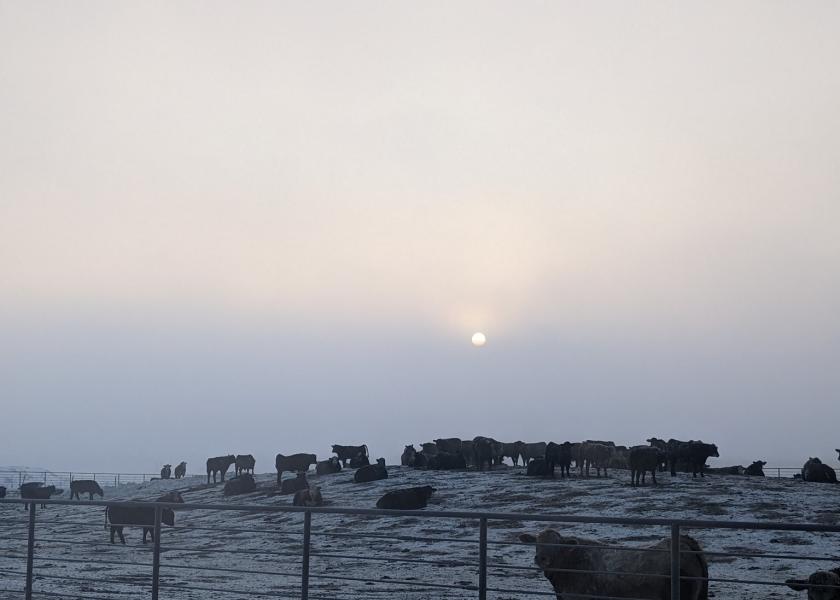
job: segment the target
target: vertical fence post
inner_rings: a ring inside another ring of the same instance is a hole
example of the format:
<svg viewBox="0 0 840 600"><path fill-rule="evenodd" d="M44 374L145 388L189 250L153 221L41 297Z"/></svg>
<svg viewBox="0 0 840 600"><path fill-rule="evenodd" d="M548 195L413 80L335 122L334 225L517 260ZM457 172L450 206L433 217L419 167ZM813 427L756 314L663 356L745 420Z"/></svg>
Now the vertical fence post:
<svg viewBox="0 0 840 600"><path fill-rule="evenodd" d="M679 523L673 523L671 527L671 600L680 600L680 527Z"/></svg>
<svg viewBox="0 0 840 600"><path fill-rule="evenodd" d="M480 520L479 558L479 600L486 600L487 592L487 518L483 516Z"/></svg>
<svg viewBox="0 0 840 600"><path fill-rule="evenodd" d="M45 471L43 474L43 479L44 485L46 485L47 479L47 474Z"/></svg>
<svg viewBox="0 0 840 600"><path fill-rule="evenodd" d="M311 539L311 513L308 509L304 514L303 552L302 563L301 590L301 600L308 600L309 582L310 553Z"/></svg>
<svg viewBox="0 0 840 600"><path fill-rule="evenodd" d="M780 479L781 479L781 468L778 468L777 471L777 478Z"/></svg>
<svg viewBox="0 0 840 600"><path fill-rule="evenodd" d="M35 545L35 529L36 503L34 502L29 505L30 510L29 515L28 538L27 561L25 592L25 600L32 600L33 588L34 549Z"/></svg>
<svg viewBox="0 0 840 600"><path fill-rule="evenodd" d="M154 541L153 562L152 585L152 600L158 600L159 596L159 583L160 561L160 544L161 526L162 508L158 504L155 508L154 527Z"/></svg>

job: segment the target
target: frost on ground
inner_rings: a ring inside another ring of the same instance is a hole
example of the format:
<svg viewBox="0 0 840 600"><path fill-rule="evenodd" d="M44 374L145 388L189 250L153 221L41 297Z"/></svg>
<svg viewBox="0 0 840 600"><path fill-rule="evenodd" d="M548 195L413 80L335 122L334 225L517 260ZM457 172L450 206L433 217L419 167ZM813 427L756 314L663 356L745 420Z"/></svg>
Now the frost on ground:
<svg viewBox="0 0 840 600"><path fill-rule="evenodd" d="M352 471L320 477L311 475L310 482L321 486L328 506L370 508L387 489L429 484L437 488L428 510L475 510L543 514L840 524L840 486L808 484L790 479L767 479L717 475L695 480L689 475L661 476L659 486L631 488L627 471L613 471L608 478L541 480L524 476L521 468L501 468L492 472L430 472L390 466L390 479L364 484L352 483ZM398 599L477 598L477 591L445 586L471 587L477 583L478 520L314 514L312 524L311 599ZM163 529L160 598L176 600L219 598L299 598L303 520L302 514L179 510L175 527ZM141 529L125 529L127 545L110 545L102 507L52 506L37 512L36 597L45 597L108 598L149 597L153 544L141 544ZM780 581L840 565L840 560L823 562L813 558L838 556L839 534L772 531L694 530L689 532L709 552L754 552L811 556L811 560L709 556L711 578ZM551 586L533 566L533 548L517 543L517 535L545 528L539 522L489 521L488 597L500 600L552 596ZM126 485L106 491L106 499L153 499L170 490L181 490L187 503L291 505L291 496L277 495L274 474L258 476L259 489L255 493L229 498L222 497L222 484L206 486L202 477ZM22 598L27 515L20 506L0 504L0 598ZM642 547L668 534L664 527L557 524L556 529L614 544ZM716 599L803 598L805 594L780 587L714 582L709 589Z"/></svg>

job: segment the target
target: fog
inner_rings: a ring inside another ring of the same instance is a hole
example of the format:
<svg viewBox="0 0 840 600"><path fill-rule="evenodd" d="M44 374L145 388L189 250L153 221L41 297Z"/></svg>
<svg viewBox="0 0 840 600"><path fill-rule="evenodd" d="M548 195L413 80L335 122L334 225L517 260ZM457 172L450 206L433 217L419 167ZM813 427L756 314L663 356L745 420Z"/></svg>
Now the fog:
<svg viewBox="0 0 840 600"><path fill-rule="evenodd" d="M258 471L271 470L275 452L328 454L330 443L368 443L372 455L396 461L404 445L438 437L488 435L507 441L610 439L629 446L652 436L717 442L722 466L762 459L775 466L799 466L809 455L836 460L840 345L840 69L840 6L833 3L708 3L697 5L598 3L249 3L76 3L0 2L0 401L4 405L0 465L36 465L55 470L147 472L184 460L198 473L208 455L254 453ZM470 346L473 331L487 333L486 347Z"/></svg>

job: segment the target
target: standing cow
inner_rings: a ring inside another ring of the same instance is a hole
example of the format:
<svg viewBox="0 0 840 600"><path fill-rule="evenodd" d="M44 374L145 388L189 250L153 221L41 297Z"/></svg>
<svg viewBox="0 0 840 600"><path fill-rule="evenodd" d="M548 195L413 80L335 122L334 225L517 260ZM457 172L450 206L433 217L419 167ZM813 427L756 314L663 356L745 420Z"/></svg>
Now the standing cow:
<svg viewBox="0 0 840 600"><path fill-rule="evenodd" d="M567 441L561 444L557 444L553 442L548 443L546 449L545 458L547 473L549 476L554 477L555 466L559 465L561 469L561 478L566 477L570 477L570 470L572 459L572 444Z"/></svg>
<svg viewBox="0 0 840 600"><path fill-rule="evenodd" d="M175 479L180 479L185 477L186 471L186 467L187 463L183 461L175 467L174 473Z"/></svg>
<svg viewBox="0 0 840 600"><path fill-rule="evenodd" d="M522 449L525 444L521 441L517 441L515 442L502 444L502 458L510 458L514 466L518 466L518 462L522 454Z"/></svg>
<svg viewBox="0 0 840 600"><path fill-rule="evenodd" d="M459 438L440 438L433 441L440 452L450 453L454 454L461 453L462 447L462 440Z"/></svg>
<svg viewBox="0 0 840 600"><path fill-rule="evenodd" d="M282 475L284 471L300 472L304 472L308 471L310 465L317 464L316 454L298 453L287 456L280 454L276 454L275 465L277 472L277 485L281 484Z"/></svg>
<svg viewBox="0 0 840 600"><path fill-rule="evenodd" d="M361 456L368 458L369 454L367 445L365 444L358 446L339 445L335 444L332 447L332 452L336 454L338 458L346 469L348 462Z"/></svg>
<svg viewBox="0 0 840 600"><path fill-rule="evenodd" d="M537 442L535 443L526 443L522 445L521 455L522 455L524 465L526 466L532 458L544 458L547 445L545 442Z"/></svg>
<svg viewBox="0 0 840 600"><path fill-rule="evenodd" d="M718 447L714 444L709 444L692 440L685 442L673 439L669 439L667 443L667 453L671 476L676 476L677 463L685 463L691 470L695 479L699 471L701 477L704 477L705 461L711 457L719 457Z"/></svg>
<svg viewBox="0 0 840 600"><path fill-rule="evenodd" d="M225 482L225 475L230 466L234 465L236 461L236 457L233 455L226 455L207 459L206 467L207 471L207 483L209 486L211 474L212 472L213 483L216 484L216 474L220 472L221 478L221 482Z"/></svg>
<svg viewBox="0 0 840 600"><path fill-rule="evenodd" d="M413 445L406 445L403 452L401 456L401 465L406 466L413 467L416 457L417 452Z"/></svg>
<svg viewBox="0 0 840 600"><path fill-rule="evenodd" d="M255 465L255 458L250 454L246 455L236 455L235 461L236 477L244 473L249 473L253 476Z"/></svg>
<svg viewBox="0 0 840 600"><path fill-rule="evenodd" d="M473 459L473 463L476 469L482 470L486 462L488 470L492 469L494 456L493 439L481 436L477 436L472 441Z"/></svg>
<svg viewBox="0 0 840 600"><path fill-rule="evenodd" d="M125 544L125 538L122 531L125 526L143 527L143 541L144 545L148 534L152 541L154 542L155 506L129 506L113 505L106 508L106 522L110 522L110 542L115 544L114 535L118 535L122 544ZM176 492L170 492L158 498L155 502L168 503L184 503L183 498ZM161 523L174 527L175 518L173 509L164 507L161 511Z"/></svg>
<svg viewBox="0 0 840 600"><path fill-rule="evenodd" d="M160 473L161 479L170 479L171 477L171 464L165 464L162 468Z"/></svg>
<svg viewBox="0 0 840 600"><path fill-rule="evenodd" d="M645 484L645 475L650 470L652 478L652 483L656 485L656 471L663 460L664 452L658 448L653 446L638 445L631 448L629 452L629 462L631 473L631 485L635 486Z"/></svg>
<svg viewBox="0 0 840 600"><path fill-rule="evenodd" d="M89 500L92 501L94 494L104 497L104 492L97 482L93 480L76 480L70 482L70 490L71 500L74 499L80 500L80 494L89 493Z"/></svg>

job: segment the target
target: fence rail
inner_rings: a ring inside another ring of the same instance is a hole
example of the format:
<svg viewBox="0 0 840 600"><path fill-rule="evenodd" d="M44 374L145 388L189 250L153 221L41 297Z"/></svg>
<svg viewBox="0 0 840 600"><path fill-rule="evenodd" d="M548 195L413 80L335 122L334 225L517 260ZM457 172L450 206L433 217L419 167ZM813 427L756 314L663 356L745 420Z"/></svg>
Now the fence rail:
<svg viewBox="0 0 840 600"><path fill-rule="evenodd" d="M125 484L132 484L145 483L154 479L160 479L160 474L138 473L122 473L79 471L70 471L0 470L0 484L12 491L24 483L31 482L40 482L46 485L54 485L61 488L68 488L70 483L75 480L95 480L103 487L118 487Z"/></svg>
<svg viewBox="0 0 840 600"><path fill-rule="evenodd" d="M436 595L459 593L458 598L475 597L486 600L490 592L508 597L536 596L555 597L540 576L531 589L511 589L487 584L491 568L498 572L513 570L541 573L542 569L532 565L512 564L488 556L488 548L523 547L521 542L488 539L489 523L595 524L665 528L671 544L666 548L638 548L630 546L607 546L616 551L669 553L669 573L643 573L644 577L669 579L672 600L680 600L680 582L703 581L742 585L781 586L783 581L721 577L689 577L679 572L683 555L698 553L681 549L680 536L690 529L840 533L840 525L801 523L750 522L556 515L466 511L408 511L328 507L308 508L288 506L137 502L46 500L42 504L81 508L106 507L143 508L154 511L154 520L145 524L155 533L151 549L143 547L142 556L132 556L122 560L100 561L96 563L142 570L140 575L133 573L120 590L106 589L103 584L114 584L115 578L80 577L84 571L58 574L35 569L38 563L81 565L91 561L53 550L44 555L44 547L78 544L80 540L37 537L39 525L96 525L92 522L64 518L38 519L40 500L0 499L0 505L28 505L27 521L5 520L0 527L0 541L26 541L26 553L0 547L0 559L19 561L19 567L0 566L1 582L22 581L22 589L3 588L0 592L16 594L30 600L34 597L79 598L79 594L34 589L37 581L85 582L85 598L133 596L155 600L173 593L223 594L227 597L265 597L309 600L378 597L368 590L352 596L336 595L335 589L313 589L312 584L383 584L407 590L435 591ZM282 551L272 548L186 547L178 543L185 533L216 528L187 525L162 528L162 518L167 508L179 511L203 511L216 517L232 512L263 516L302 515L301 529L289 529L290 520L239 531L266 534L267 540L292 539L292 550ZM334 515L360 517L367 519L459 519L478 527L478 537L405 536L385 534L356 534L314 530L313 523ZM360 555L342 549L334 550L315 541L336 534L381 541L420 540L427 544L443 542L464 544L464 558L458 561L390 555L382 556L370 551ZM463 568L474 577L473 581L419 581L411 577L370 578L354 576L328 566L313 570L313 561L344 559L371 563L422 565L424 569ZM240 589L210 584L182 583L165 574L172 570L244 574L274 577L272 589ZM251 557L246 569L226 564L176 563L172 556L194 553L200 556L237 555ZM838 557L736 551L705 553L709 555L759 557L814 561L837 561ZM608 576L632 575L613 571L582 571L556 568L552 571ZM564 598L611 600L612 596L563 593ZM539 544L543 546L569 547L569 543ZM114 547L104 543L92 543L97 547ZM255 570L267 564L271 570ZM26 538L15 537L26 530ZM291 566L287 558L297 559Z"/></svg>

